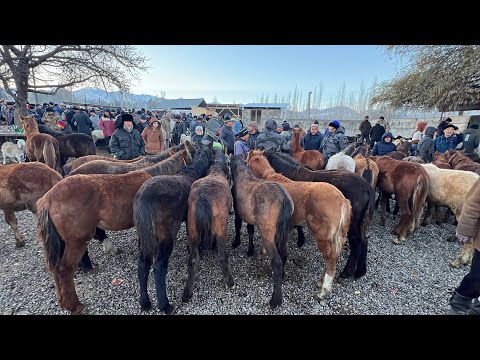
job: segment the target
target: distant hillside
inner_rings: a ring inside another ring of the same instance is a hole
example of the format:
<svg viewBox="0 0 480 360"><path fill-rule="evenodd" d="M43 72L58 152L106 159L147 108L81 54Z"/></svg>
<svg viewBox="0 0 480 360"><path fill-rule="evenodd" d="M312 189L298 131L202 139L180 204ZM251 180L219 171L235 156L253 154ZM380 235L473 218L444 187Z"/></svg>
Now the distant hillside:
<svg viewBox="0 0 480 360"><path fill-rule="evenodd" d="M310 117L312 120L319 119L317 120L334 119L363 119L363 115L359 114L354 110L347 107L338 106L324 109L310 109ZM305 119L307 116L307 111L295 112L287 110L287 118L295 119L293 118L301 119Z"/></svg>

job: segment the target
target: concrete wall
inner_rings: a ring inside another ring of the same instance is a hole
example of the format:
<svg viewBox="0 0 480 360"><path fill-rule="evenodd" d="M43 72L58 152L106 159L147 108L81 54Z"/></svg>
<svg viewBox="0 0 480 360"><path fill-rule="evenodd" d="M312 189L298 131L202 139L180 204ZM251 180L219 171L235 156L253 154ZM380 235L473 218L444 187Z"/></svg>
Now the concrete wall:
<svg viewBox="0 0 480 360"><path fill-rule="evenodd" d="M258 113L260 113L260 119L257 123L259 129L263 129L266 120L273 118L279 126L285 118L285 114L279 109L258 109ZM242 121L245 126L251 121L256 119L251 117L251 113L253 109L244 109L242 113Z"/></svg>

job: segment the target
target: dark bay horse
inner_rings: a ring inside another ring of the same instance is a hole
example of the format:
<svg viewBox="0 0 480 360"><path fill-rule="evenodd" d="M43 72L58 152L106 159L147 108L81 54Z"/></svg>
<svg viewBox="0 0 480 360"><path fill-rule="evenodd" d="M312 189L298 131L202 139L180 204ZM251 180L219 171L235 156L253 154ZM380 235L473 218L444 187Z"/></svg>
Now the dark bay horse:
<svg viewBox="0 0 480 360"><path fill-rule="evenodd" d="M59 305L75 314L82 313L84 306L80 302L76 293L73 279L75 271L81 259L84 263L90 263L87 252L87 245L96 232L97 228L116 231L128 229L134 226L133 217L133 202L135 195L144 182L154 176L165 174L176 174L185 163L189 163L191 159L188 150L184 150L152 167L124 174L108 174L78 175L65 178L46 193L37 203L37 228L40 242L42 243L47 264L54 277L56 294Z"/></svg>
<svg viewBox="0 0 480 360"><path fill-rule="evenodd" d="M338 188L342 193L351 203L352 215L348 236L350 248L350 253L346 264L339 278L344 279L351 277L359 278L365 274L367 270L367 258L368 242L366 234L369 225L374 211L375 201L375 194L372 188L361 176L346 170L323 170L311 171L300 165L290 157L280 153L268 151L265 154L269 162L276 172L280 173L290 179L297 181L307 181L326 182ZM299 232L299 242L304 240L303 231L300 235L301 228L296 227Z"/></svg>
<svg viewBox="0 0 480 360"><path fill-rule="evenodd" d="M388 156L371 156L371 160L375 161L379 169L379 173L377 185L381 190L381 200L382 204L381 219L381 225L385 225L386 215L386 205L390 195L394 194L401 213L401 218L399 222L392 232L399 239L394 239L392 243L399 244L420 227L420 220L426 201L430 185L429 177L422 165L414 162L396 160Z"/></svg>
<svg viewBox="0 0 480 360"><path fill-rule="evenodd" d="M470 171L474 172L480 176L480 163L475 162L465 155L464 150L447 150L444 154L446 159L453 169L457 170Z"/></svg>
<svg viewBox="0 0 480 360"><path fill-rule="evenodd" d="M66 164L67 160L71 157L77 158L88 155L96 155L96 149L95 144L91 136L81 133L68 134L64 134L60 132L57 132L43 125L38 125L39 132L48 134L52 136L59 142L60 162L60 166L62 167Z"/></svg>
<svg viewBox="0 0 480 360"><path fill-rule="evenodd" d="M317 150L304 150L300 145L300 133L295 131L292 135L291 146L291 156L296 160L302 164L313 170L320 170L325 168L325 161L323 156L321 152Z"/></svg>
<svg viewBox="0 0 480 360"><path fill-rule="evenodd" d="M25 245L24 241L18 228L15 212L25 210L29 210L35 214L36 212L36 201L40 198L57 183L63 179L60 174L43 163L39 162L30 162L0 166L0 209L4 211L5 220L12 228L14 232L16 241L16 247L21 247Z"/></svg>
<svg viewBox="0 0 480 360"><path fill-rule="evenodd" d="M246 221L249 238L249 246L247 254L251 257L254 253L253 235L255 224L258 228L262 241L262 247L270 257L273 276L273 293L269 303L271 310L282 304L282 283L285 265L287 258L287 244L292 225L292 216L294 208L292 198L282 185L275 182L257 178L252 172L241 156L234 156L231 162L231 170L233 178L232 192L235 212L235 239L231 246L236 249L240 244L240 236L242 221Z"/></svg>
<svg viewBox="0 0 480 360"><path fill-rule="evenodd" d="M27 156L30 161L39 161L45 163L46 165L62 174L62 170L60 167L60 162L59 143L55 138L48 134L43 134L39 132L37 122L33 116L20 116L24 133L26 137L25 151Z"/></svg>
<svg viewBox="0 0 480 360"><path fill-rule="evenodd" d="M195 148L190 142L186 141L186 142L165 150L162 153L143 157L137 161L133 162L112 162L108 160L94 160L84 164L73 170L69 174L69 176L80 174L122 174L141 169L151 166L171 156L177 152L183 150L186 146L192 155L195 153Z"/></svg>
<svg viewBox="0 0 480 360"><path fill-rule="evenodd" d="M281 183L290 195L294 204L294 211L292 217L292 224L298 226L306 225L314 238L325 262L325 269L317 285L322 290L314 297L319 301L332 291L332 284L336 273L337 263L346 239L351 219L351 204L336 187L324 182L308 182L294 181L280 174L276 173L264 156L264 151L249 151L246 162L255 176L259 178Z"/></svg>
<svg viewBox="0 0 480 360"><path fill-rule="evenodd" d="M111 162L122 163L132 163L140 160L144 158L144 156L140 156L136 158L129 160L123 160L115 159L110 157L99 155L89 155L83 156L75 159L68 163L63 166L63 171L65 176L69 175L73 170L86 163L96 160L102 160Z"/></svg>
<svg viewBox="0 0 480 360"><path fill-rule="evenodd" d="M189 255L187 267L187 282L183 293L182 302L188 302L193 294L193 287L198 266L199 258L199 248L211 248L214 242L217 246L219 261L224 280L228 287L232 287L234 283L233 279L228 269L228 259L226 250L226 246L228 237L228 221L229 211L233 204L233 200L228 179L229 171L226 154L220 149L216 148L213 151L214 162L210 167L206 176L197 180L193 183L189 193L188 202L187 227Z"/></svg>
<svg viewBox="0 0 480 360"><path fill-rule="evenodd" d="M151 302L149 298L147 289L149 273L153 263L153 269L158 306L160 310L167 314L171 314L174 308L169 302L166 290L166 277L168 270L168 263L181 223L187 220L188 200L191 187L194 182L206 175L212 161L212 150L210 145L197 152L190 165L184 167L175 175L156 176L146 181L140 188L135 197L133 207L133 217L139 239L139 246L138 275L140 287L140 303L142 311L151 309Z"/></svg>

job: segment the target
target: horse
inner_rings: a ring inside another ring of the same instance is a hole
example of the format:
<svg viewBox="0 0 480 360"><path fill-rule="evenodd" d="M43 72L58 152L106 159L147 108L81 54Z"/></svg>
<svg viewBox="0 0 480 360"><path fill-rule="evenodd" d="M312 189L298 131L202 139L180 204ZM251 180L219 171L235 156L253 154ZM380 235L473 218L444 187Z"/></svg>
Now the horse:
<svg viewBox="0 0 480 360"><path fill-rule="evenodd" d="M367 268L367 260L368 242L366 234L369 225L371 221L375 206L375 193L369 184L360 176L354 173L344 170L320 170L314 171L306 169L290 157L283 154L267 151L264 154L275 171L294 181L305 181L326 182L336 187L342 192L343 196L351 202L352 213L350 227L348 233L350 252L347 262L339 277L340 282L353 276L356 280L366 274ZM297 227L299 234L299 242L304 242L304 236L301 227Z"/></svg>
<svg viewBox="0 0 480 360"><path fill-rule="evenodd" d="M138 276L140 287L140 308L145 311L150 310L152 305L148 295L148 282L149 272L153 263L153 269L158 306L161 311L170 315L175 309L169 302L166 290L166 279L169 258L173 250L173 246L182 222L187 220L188 200L191 187L194 182L206 175L212 161L212 149L210 145L201 149L195 156L191 164L182 168L176 175L171 175L156 176L144 182L135 196L133 204L133 220L137 230L139 245Z"/></svg>
<svg viewBox="0 0 480 360"><path fill-rule="evenodd" d="M258 228L262 241L262 247L270 257L273 276L273 292L269 304L272 310L281 305L282 301L282 281L284 277L284 269L287 258L287 242L292 226L292 215L295 208L291 197L284 187L278 183L257 178L252 172L241 156L234 156L231 162L231 170L233 178L232 192L234 204L235 218L235 239L231 246L236 249L240 244L240 236L242 221L246 221L249 240L248 256L252 256L254 252L253 237L255 224Z"/></svg>
<svg viewBox="0 0 480 360"><path fill-rule="evenodd" d="M474 172L480 176L480 164L475 162L468 157L464 154L464 150L447 150L444 154L446 159L453 169L457 170L470 171Z"/></svg>
<svg viewBox="0 0 480 360"><path fill-rule="evenodd" d="M16 241L16 247L23 247L25 243L18 228L15 212L24 210L28 210L35 214L36 212L36 201L40 198L57 183L63 179L60 174L43 163L39 162L30 162L26 163L11 164L3 166L0 165L0 209L4 211L5 220L12 228L14 232Z"/></svg>
<svg viewBox="0 0 480 360"><path fill-rule="evenodd" d="M92 137L88 135L82 133L64 134L60 132L57 132L43 125L38 125L39 132L48 134L52 136L59 142L60 162L60 167L62 167L66 164L67 160L71 157L77 158L88 155L96 155L96 147Z"/></svg>
<svg viewBox="0 0 480 360"><path fill-rule="evenodd" d="M115 159L110 157L99 155L88 155L77 158L66 164L63 167L64 176L66 176L79 167L84 164L96 160L101 160L118 163L132 163L140 160L144 158L144 156L140 156L133 159L127 160L123 160Z"/></svg>
<svg viewBox="0 0 480 360"><path fill-rule="evenodd" d="M76 314L82 313L86 307L78 299L73 280L75 271L79 263L86 269L92 268L87 249L88 244L98 229L118 231L128 229L134 226L133 217L133 202L135 195L144 182L154 176L162 174L173 174L179 171L182 166L191 160L188 150L184 150L171 157L151 167L124 174L108 174L78 175L65 178L46 193L37 203L37 226L38 238L43 247L44 254L47 265L54 278L57 299L60 306ZM108 240L108 245L113 246Z"/></svg>
<svg viewBox="0 0 480 360"><path fill-rule="evenodd" d="M315 170L320 170L325 168L325 162L324 157L320 151L316 150L304 150L300 145L300 133L295 131L292 135L291 146L291 156L296 160L310 169Z"/></svg>
<svg viewBox="0 0 480 360"><path fill-rule="evenodd" d="M276 173L264 156L264 151L251 151L248 155L246 161L254 175L259 178L281 183L290 195L294 204L294 210L292 216L292 224L296 226L307 226L311 234L314 238L325 262L325 268L320 280L316 285L322 290L314 296L320 302L326 295L332 291L332 285L341 251L345 242L351 219L351 204L336 187L324 182L308 182L294 181L280 174Z"/></svg>
<svg viewBox="0 0 480 360"><path fill-rule="evenodd" d="M425 164L425 162L422 158L415 156L408 156L400 160L407 161L415 162L421 164Z"/></svg>
<svg viewBox="0 0 480 360"><path fill-rule="evenodd" d="M355 158L355 156L360 154L361 155L364 157L366 157L370 155L370 146L367 144L358 144L355 148L354 152L350 155L354 158ZM347 151L346 153L348 154Z"/></svg>
<svg viewBox="0 0 480 360"><path fill-rule="evenodd" d="M373 190L375 191L378 177L379 169L375 162L368 157L365 157L360 154L356 154L354 158L355 164L355 173L361 176L371 185Z"/></svg>
<svg viewBox="0 0 480 360"><path fill-rule="evenodd" d="M46 165L62 174L62 171L60 165L59 142L55 138L48 134L43 134L39 132L37 122L33 116L25 116L19 115L22 123L22 128L26 137L25 151L29 161L39 161L45 163Z"/></svg>
<svg viewBox="0 0 480 360"><path fill-rule="evenodd" d="M21 139L18 139L16 144L8 141L3 143L1 146L1 149L3 161L4 166L9 158L13 160L17 163L23 162L22 161L24 156L25 150L25 140Z"/></svg>
<svg viewBox="0 0 480 360"><path fill-rule="evenodd" d="M392 232L399 237L393 240L393 244L399 244L420 227L420 220L429 190L430 184L428 174L421 164L405 161L396 160L388 156L371 156L371 159L376 162L379 169L379 174L377 184L381 191L382 208L380 225L384 226L386 218L386 207L390 194L395 194L395 198L401 212L401 218L399 222Z"/></svg>
<svg viewBox="0 0 480 360"><path fill-rule="evenodd" d="M188 302L192 298L194 281L197 271L199 259L199 249L211 248L214 242L217 246L219 261L224 281L229 288L235 284L228 268L228 259L226 251L226 247L228 236L228 214L233 204L233 200L228 179L230 171L227 162L227 157L221 149L216 148L212 151L214 161L207 172L207 176L197 180L192 184L188 198L187 227L189 256L187 266L187 279L182 298L182 302Z"/></svg>
<svg viewBox="0 0 480 360"><path fill-rule="evenodd" d="M168 158L177 152L184 149L186 146L193 156L195 149L192 143L187 142L186 144L180 144L165 150L159 154L142 157L140 160L133 162L111 162L107 160L94 160L84 164L71 171L68 176L80 174L122 174L148 167Z"/></svg>
<svg viewBox="0 0 480 360"><path fill-rule="evenodd" d="M452 167L449 163L445 157L445 155L436 151L434 155L434 159L431 163L435 165L439 168L444 169L452 169Z"/></svg>
<svg viewBox="0 0 480 360"><path fill-rule="evenodd" d="M325 170L347 170L351 172L355 172L355 163L354 159L350 156L346 155L344 151L340 151L329 158L327 163L325 167Z"/></svg>

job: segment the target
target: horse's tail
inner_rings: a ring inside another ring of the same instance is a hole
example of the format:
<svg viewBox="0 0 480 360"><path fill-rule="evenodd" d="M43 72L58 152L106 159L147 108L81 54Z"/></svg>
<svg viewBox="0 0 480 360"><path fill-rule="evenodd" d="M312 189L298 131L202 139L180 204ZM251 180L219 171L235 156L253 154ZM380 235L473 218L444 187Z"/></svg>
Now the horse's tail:
<svg viewBox="0 0 480 360"><path fill-rule="evenodd" d="M362 172L362 176L371 186L372 184L373 178L373 174L372 170L370 166L370 159L365 159L365 160L367 164L367 169L366 169Z"/></svg>
<svg viewBox="0 0 480 360"><path fill-rule="evenodd" d="M65 244L59 235L49 215L49 205L37 209L37 224L38 238L43 245L45 255L45 259L50 269L57 267L64 253Z"/></svg>
<svg viewBox="0 0 480 360"><path fill-rule="evenodd" d="M351 206L349 200L344 200L346 201L342 201L340 213L340 220L336 229L333 236L333 242L336 253L340 254L341 251L346 239L348 231L350 227L351 217Z"/></svg>
<svg viewBox="0 0 480 360"><path fill-rule="evenodd" d="M423 175L418 175L416 184L413 192L412 199L412 215L416 216L423 211L423 210L428 193L429 188L428 177Z"/></svg>
<svg viewBox="0 0 480 360"><path fill-rule="evenodd" d="M199 238L199 244L201 248L205 250L211 248L211 244L212 238L211 234L212 232L212 223L213 219L212 212L212 208L210 203L207 198L205 194L200 194L195 207L195 221ZM206 243L208 239L211 243Z"/></svg>
<svg viewBox="0 0 480 360"><path fill-rule="evenodd" d="M141 255L151 259L155 257L158 252L158 244L156 234L155 219L154 202L155 200L151 199L147 196L140 195L140 191L135 197L133 209L133 218L136 228L139 241L139 250Z"/></svg>
<svg viewBox="0 0 480 360"><path fill-rule="evenodd" d="M282 202L281 207L277 221L276 231L275 238L275 243L277 247L286 246L290 233L292 229L292 216L294 208L293 207L293 203L288 193L287 194L285 190L286 197Z"/></svg>
<svg viewBox="0 0 480 360"><path fill-rule="evenodd" d="M46 141L44 144L43 149L43 153L44 163L51 168L55 170L57 170L57 162L55 148L52 141Z"/></svg>
<svg viewBox="0 0 480 360"><path fill-rule="evenodd" d="M374 213L376 207L375 204L375 191L369 186L370 187L368 195L369 197L367 204L367 206L363 208L361 213L361 217L363 220L361 226L361 235L363 240L366 241L367 237L367 230L369 227L373 217L373 213Z"/></svg>

